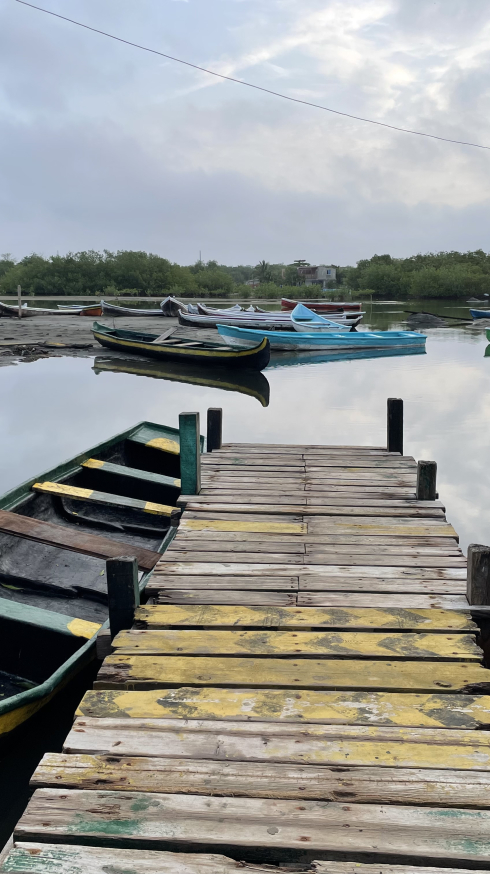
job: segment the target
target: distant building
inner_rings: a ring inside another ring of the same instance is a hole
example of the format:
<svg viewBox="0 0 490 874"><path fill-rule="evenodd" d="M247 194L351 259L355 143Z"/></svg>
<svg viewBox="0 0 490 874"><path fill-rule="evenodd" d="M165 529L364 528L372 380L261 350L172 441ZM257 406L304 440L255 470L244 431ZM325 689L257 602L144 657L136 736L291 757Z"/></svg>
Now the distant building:
<svg viewBox="0 0 490 874"><path fill-rule="evenodd" d="M315 266L311 265L300 267L297 268L298 275L304 279L307 286L314 285L318 285L325 287L327 282L331 281L336 282L336 268L332 266L322 265Z"/></svg>
<svg viewBox="0 0 490 874"><path fill-rule="evenodd" d="M250 279L245 282L245 285L254 288L256 288L260 286L260 280L256 279Z"/></svg>

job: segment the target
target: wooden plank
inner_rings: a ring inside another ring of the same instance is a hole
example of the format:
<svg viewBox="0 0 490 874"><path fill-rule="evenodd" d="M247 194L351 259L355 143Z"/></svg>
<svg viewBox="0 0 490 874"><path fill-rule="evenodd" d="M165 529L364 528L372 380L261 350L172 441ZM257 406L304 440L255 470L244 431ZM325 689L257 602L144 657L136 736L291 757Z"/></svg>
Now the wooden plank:
<svg viewBox="0 0 490 874"><path fill-rule="evenodd" d="M295 487L283 485L278 485L277 490L269 489L262 491L231 486L227 489L204 487L198 495L182 495L181 503L206 502L212 503L211 498L219 499L219 503L254 504L301 504L305 502L308 507L324 503L330 507L357 508L369 507L373 508L416 509L443 511L445 506L439 501L418 501L412 496L403 498L386 496L380 498L352 493L345 495L333 494L328 493L328 499L322 491L318 496Z"/></svg>
<svg viewBox="0 0 490 874"><path fill-rule="evenodd" d="M457 612L444 610L439 608L423 609L412 607L407 609L387 608L386 603L378 608L363 609L359 608L320 608L302 607L270 609L258 607L196 606L140 606L135 613L135 628L193 627L224 628L281 628L307 630L314 628L336 630L375 630L415 632L474 633L478 631L478 627L471 617L469 610Z"/></svg>
<svg viewBox="0 0 490 874"><path fill-rule="evenodd" d="M83 554L103 559L120 556L128 551L128 544L108 537L80 532L74 527L59 525L6 511L0 509L0 531L32 541ZM161 557L160 553L141 547L131 546L131 554L137 558L139 566L145 570L151 570Z"/></svg>
<svg viewBox="0 0 490 874"><path fill-rule="evenodd" d="M253 532L267 534L285 534L297 536L302 535L307 533L307 526L303 523L293 523L261 520L255 521L227 519L189 519L186 511L186 518L182 519L179 526L179 530L189 531L238 532Z"/></svg>
<svg viewBox="0 0 490 874"><path fill-rule="evenodd" d="M158 600L160 604L193 605L248 605L290 607L295 605L297 596L294 592L259 590L246 591L242 590L234 591L225 591L221 589L196 589L172 589L160 590L158 594Z"/></svg>
<svg viewBox="0 0 490 874"><path fill-rule="evenodd" d="M386 594L347 592L338 593L322 592L299 592L297 598L297 606L312 607L329 607L382 608L387 599ZM448 611L452 610L459 611L468 609L468 603L465 595L413 594L389 594L390 607L408 610L412 608L424 609L436 608Z"/></svg>
<svg viewBox="0 0 490 874"><path fill-rule="evenodd" d="M98 840L109 846L132 845L144 849L179 842L195 847L203 845L288 849L304 852L305 837L310 850L399 855L412 859L416 857L490 863L490 812L454 809L449 817L446 809L383 805L330 803L303 801L300 813L297 800L254 799L228 797L224 799L191 795L77 790L39 789L34 793L14 833L14 840L56 840L72 843L78 838L83 842Z"/></svg>
<svg viewBox="0 0 490 874"><path fill-rule="evenodd" d="M430 558L455 558L467 561L459 546L432 546L412 544L412 539L405 545L389 545L389 539L385 537L385 545L378 545L378 543L348 544L323 543L320 537L313 543L309 537L298 540L285 536L281 539L270 536L243 535L225 532L226 537L220 534L183 532L179 532L167 549L166 554L184 551L216 551L217 547L223 552L249 552L254 553L263 552L333 556L348 556L355 557L364 555L409 557L416 558L423 556ZM372 561L363 561L368 566Z"/></svg>
<svg viewBox="0 0 490 874"><path fill-rule="evenodd" d="M369 506L347 506L319 504L301 503L273 503L263 504L259 502L247 504L232 500L231 495L229 501L215 501L204 497L182 495L178 500L178 504L196 512L203 510L207 512L216 513L226 512L231 506L239 513L267 514L277 512L279 506L284 508L284 512L288 513L318 516L349 517L360 518L364 516L378 518L389 517L389 522L392 526L396 517L405 520L410 520L414 518L424 520L422 524L429 520L444 522L446 517L441 509L419 508L408 505L401 507L372 506L372 502Z"/></svg>
<svg viewBox="0 0 490 874"><path fill-rule="evenodd" d="M340 518L324 518L316 516L308 519L308 534L332 534L341 533L345 535L370 535L383 536L392 535L409 537L432 536L456 538L457 534L454 528L450 524L433 519L416 520L412 519L397 520L374 517L344 519Z"/></svg>
<svg viewBox="0 0 490 874"><path fill-rule="evenodd" d="M278 553L294 555L305 555L305 546L300 539L291 539L283 541L279 541L269 537L263 541L231 540L222 538L221 533L215 534L215 539L206 534L199 536L199 531L190 536L184 532L179 532L166 551L166 554L191 550L215 552L219 543L220 551L235 552L270 553ZM448 553L440 553L445 555Z"/></svg>
<svg viewBox="0 0 490 874"><path fill-rule="evenodd" d="M379 579L369 578L360 578L356 579L339 577L323 579L299 576L299 591L304 592L310 591L319 592L345 592L350 593L367 592L376 593L383 592L397 594L410 595L418 593L423 594L467 596L463 582L443 580L439 581L429 580L408 580L379 577ZM462 609L467 609L467 599Z"/></svg>
<svg viewBox="0 0 490 874"><path fill-rule="evenodd" d="M128 849L110 848L29 842L17 842L0 869L1 874L237 874L237 861L221 855L190 853L173 853L161 851L147 851ZM252 869L244 865L242 874L253 874ZM276 868L277 874L288 874L284 869ZM466 872L449 872L444 874L466 874Z"/></svg>
<svg viewBox="0 0 490 874"><path fill-rule="evenodd" d="M296 657L292 659L278 658L208 657L119 655L115 653L107 656L98 674L93 688L112 689L124 687L136 690L154 689L172 686L212 686L263 688L276 689L282 687L292 689L376 691L437 692L441 693L476 692L483 694L490 691L490 674L480 665L465 663L398 661L331 659L325 661Z"/></svg>
<svg viewBox="0 0 490 874"><path fill-rule="evenodd" d="M372 578L376 579L385 578L408 580L441 580L466 581L466 571L465 567L447 568L431 568L383 566L382 574L377 566L360 565L355 567L334 565L315 565L305 564L298 567L303 575L319 578L341 577L347 579ZM216 562L209 561L176 561L170 556L163 555L157 566L157 571L163 569L165 574L203 575L261 575L265 574L273 576L291 576L291 569L279 563L237 562L232 554L233 561L226 560L226 555ZM205 558L217 557L205 554Z"/></svg>
<svg viewBox="0 0 490 874"><path fill-rule="evenodd" d="M81 466L88 469L101 470L105 473L113 474L120 477L127 479L140 481L168 488L173 488L180 490L182 482L178 479L160 474L147 471L93 458L83 461Z"/></svg>
<svg viewBox="0 0 490 874"><path fill-rule="evenodd" d="M407 537L387 534L383 535L315 534L303 534L298 542L295 535L285 534L273 534L243 531L218 532L210 530L204 531L187 531L180 522L175 542L197 541L211 544L212 550L216 542L254 543L265 547L268 543L295 544L297 548L315 551L319 549L331 552L339 548L340 552L361 551L367 547L370 552L372 547L385 547L387 552L392 551L402 554L407 554L414 550L424 550L434 555L438 549L444 554L449 554L455 551L459 556L463 554L455 538L431 536Z"/></svg>
<svg viewBox="0 0 490 874"><path fill-rule="evenodd" d="M218 551L216 541L214 551L199 551L200 545L194 545L191 549L177 543L172 550L168 550L162 558L161 562L205 562L212 559L216 562L250 563L252 557L255 564L266 563L296 565L300 567L304 564L312 565L342 567L382 567L381 576L384 572L384 566L391 567L395 561L397 567L420 568L421 574L430 569L458 568L466 570L466 560L464 556L431 556L412 554L404 555L389 554L391 555L363 554L356 556L350 556L337 553L333 555L326 553L304 555L298 551L294 553L270 550L270 552L250 550L242 552L237 548Z"/></svg>
<svg viewBox="0 0 490 874"><path fill-rule="evenodd" d="M152 576L147 585L145 590L148 595L164 589L184 589L231 590L237 590L286 591L298 591L298 577L247 577L231 576L227 577L205 576L184 576L166 575L160 571Z"/></svg>
<svg viewBox="0 0 490 874"><path fill-rule="evenodd" d="M113 644L118 654L143 655L170 655L177 654L274 656L319 655L325 658L347 658L420 659L481 662L483 653L476 644L474 636L459 634L389 633L334 632L226 631L198 630L134 630L121 631L114 639Z"/></svg>
<svg viewBox="0 0 490 874"><path fill-rule="evenodd" d="M237 762L193 759L177 759L142 756L123 757L96 755L72 755L47 753L30 780L33 788L56 788L98 790L103 785L106 790L158 793L189 793L199 795L262 798L303 799L362 803L393 804L448 807L490 808L490 761L486 771L447 770L446 759L442 770L395 767L354 767L344 765L338 770L314 763L310 765L247 761ZM441 753L447 749L441 746Z"/></svg>
<svg viewBox="0 0 490 874"><path fill-rule="evenodd" d="M227 720L301 722L331 724L347 723L360 726L402 726L414 728L477 729L490 726L490 696L458 694L426 694L352 691L347 697L344 691L310 691L306 693L289 689L246 689L198 688L194 687L151 691L105 690L93 690L86 693L77 711L78 716L102 718L165 718Z"/></svg>
<svg viewBox="0 0 490 874"><path fill-rule="evenodd" d="M181 515L179 508L161 504L93 490L68 485L61 483L46 482L33 483L32 489L37 492L70 499L134 510L155 515L169 517Z"/></svg>

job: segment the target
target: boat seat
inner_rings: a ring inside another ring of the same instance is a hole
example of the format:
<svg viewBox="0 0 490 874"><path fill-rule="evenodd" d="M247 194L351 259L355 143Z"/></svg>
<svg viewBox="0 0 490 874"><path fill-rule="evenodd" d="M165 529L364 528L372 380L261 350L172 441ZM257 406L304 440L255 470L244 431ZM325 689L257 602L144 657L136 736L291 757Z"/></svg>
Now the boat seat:
<svg viewBox="0 0 490 874"><path fill-rule="evenodd" d="M151 342L153 343L151 344L157 344L161 343L169 337L176 331L176 327L171 327L164 332Z"/></svg>
<svg viewBox="0 0 490 874"><path fill-rule="evenodd" d="M181 514L178 508L143 500L131 498L65 484L46 481L33 484L32 489L37 492L49 494L62 498L66 498L121 508L135 510L159 516L170 517Z"/></svg>
<svg viewBox="0 0 490 874"><path fill-rule="evenodd" d="M139 567L145 570L151 570L161 557L160 553L145 548L127 544L118 540L80 531L75 528L44 521L0 509L0 532L32 541L105 560L109 558L118 557L128 552L136 557Z"/></svg>
<svg viewBox="0 0 490 874"><path fill-rule="evenodd" d="M181 480L172 477L150 472L143 470L109 462L94 458L90 458L82 463L82 468L102 470L106 473L112 474L126 478L145 482L168 488L174 488L180 491L181 485Z"/></svg>
<svg viewBox="0 0 490 874"><path fill-rule="evenodd" d="M128 438L129 441L135 443L151 448L157 449L171 455L180 456L180 444L175 440L161 436L156 436L156 432L147 428L143 428Z"/></svg>

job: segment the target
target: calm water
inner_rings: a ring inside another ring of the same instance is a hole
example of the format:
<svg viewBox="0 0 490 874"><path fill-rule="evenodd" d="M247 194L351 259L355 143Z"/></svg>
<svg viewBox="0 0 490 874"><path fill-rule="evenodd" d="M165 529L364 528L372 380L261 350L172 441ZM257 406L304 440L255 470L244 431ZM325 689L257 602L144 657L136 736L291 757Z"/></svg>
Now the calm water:
<svg viewBox="0 0 490 874"><path fill-rule="evenodd" d="M450 519L460 534L463 548L471 541L490 542L490 484L487 472L490 460L490 360L483 357L487 344L483 326L461 325L429 330L426 355L323 361L275 356L263 379L240 390L175 381L182 375L168 367L163 371L165 378L150 378L134 373L105 371L102 349L94 371L94 359L51 359L0 368L0 493L68 457L144 419L177 426L179 411L199 411L204 418L208 406L224 407L224 440L231 441L384 445L387 396L405 399L405 451L416 458L435 459L439 466L439 489ZM406 307L469 317L468 307L450 308L427 301L420 305L386 304L370 308L363 327L400 328ZM133 368L154 373L152 367L133 361Z"/></svg>

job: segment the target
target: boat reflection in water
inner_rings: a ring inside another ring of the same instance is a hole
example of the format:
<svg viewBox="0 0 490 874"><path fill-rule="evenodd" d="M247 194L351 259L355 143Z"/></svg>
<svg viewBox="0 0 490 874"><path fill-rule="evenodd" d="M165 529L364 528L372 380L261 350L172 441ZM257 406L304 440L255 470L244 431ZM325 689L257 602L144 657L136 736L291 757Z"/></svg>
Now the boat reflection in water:
<svg viewBox="0 0 490 874"><path fill-rule="evenodd" d="M97 356L94 363L93 369L96 374L107 371L124 373L208 387L212 387L227 391L235 391L256 398L265 407L269 406L270 390L269 382L262 372L233 369L227 370L222 367L212 368L208 366L204 368L193 365L177 362L167 362Z"/></svg>
<svg viewBox="0 0 490 874"><path fill-rule="evenodd" d="M285 366L300 366L306 364L312 364L339 361L355 361L361 359L368 359L420 355L426 355L425 346L416 346L412 347L401 347L382 349L349 350L344 352L319 352L315 351L281 352L277 351L272 352L268 370Z"/></svg>

